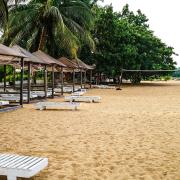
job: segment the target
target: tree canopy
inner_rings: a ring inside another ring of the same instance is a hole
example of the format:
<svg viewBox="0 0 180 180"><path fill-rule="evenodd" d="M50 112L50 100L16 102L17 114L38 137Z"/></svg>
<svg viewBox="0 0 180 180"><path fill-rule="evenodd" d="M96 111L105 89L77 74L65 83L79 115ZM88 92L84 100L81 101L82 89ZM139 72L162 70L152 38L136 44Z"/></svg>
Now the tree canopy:
<svg viewBox="0 0 180 180"><path fill-rule="evenodd" d="M17 44L32 51L35 51L39 49L47 51L50 54L54 56L59 56L63 53L67 54L74 57L76 56L76 52L81 44L84 43L88 44L92 48L94 45L94 43L89 32L93 25L93 15L90 8L90 2L86 0L36 0L32 0L24 4L20 3L10 7L9 12L9 20L4 34L2 40L4 44L10 45Z"/></svg>
<svg viewBox="0 0 180 180"><path fill-rule="evenodd" d="M95 27L92 33L96 46L96 51L92 54L88 47L84 47L80 53L81 59L88 59L87 62L95 63L97 66L97 72L106 74L107 76L112 77L119 76L120 72L122 68L127 69L150 69L154 70L159 69L174 69L176 64L173 60L172 56L174 53L173 48L166 45L162 40L155 36L153 31L150 30L148 22L148 18L139 10L135 13L129 10L129 6L125 5L122 10L122 12L117 13L113 11L113 6L107 6L103 8L96 6L93 10L96 15L95 23ZM134 78L132 77L126 77L129 78ZM130 76L133 75L129 73Z"/></svg>
<svg viewBox="0 0 180 180"><path fill-rule="evenodd" d="M7 17L7 5L4 0L0 0L0 26L5 28L1 41L6 45L10 45L17 44L31 51L32 52L40 49L45 51L54 57L66 56L71 58L78 57L86 62L90 64L96 64L96 73L102 73L109 77L114 78L119 76L121 69L132 69L136 70L141 69L149 69L153 70L164 69L175 69L175 63L172 57L175 53L173 47L168 46L159 38L158 38L150 28L148 22L148 17L139 10L136 12L131 11L128 5L124 6L121 12L114 12L112 6L101 7L97 5L97 0L31 0L26 3L21 3L22 0L16 0L14 4L9 4L8 7L9 10L8 23L6 23ZM138 82L143 78L147 78L151 75L143 75L139 73L126 73L125 77L132 80L132 82Z"/></svg>

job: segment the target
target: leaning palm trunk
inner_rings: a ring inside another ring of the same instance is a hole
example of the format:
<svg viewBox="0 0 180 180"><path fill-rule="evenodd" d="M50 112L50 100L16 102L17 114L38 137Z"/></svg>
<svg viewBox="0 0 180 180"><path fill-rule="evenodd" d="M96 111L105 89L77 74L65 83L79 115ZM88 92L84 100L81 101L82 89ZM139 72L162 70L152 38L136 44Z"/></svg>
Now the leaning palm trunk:
<svg viewBox="0 0 180 180"><path fill-rule="evenodd" d="M75 56L79 47L84 43L91 45L93 48L93 41L90 35L90 30L93 25L93 15L87 3L82 0L70 0L66 1L62 0L31 0L27 3L11 7L9 14L9 21L6 33L3 34L2 41L3 43L12 45L17 44L28 49L32 51L36 51L38 49L45 50L52 55L56 56L60 55L62 51L69 55L69 56L73 55ZM0 0L0 1L7 1L5 0Z"/></svg>
<svg viewBox="0 0 180 180"><path fill-rule="evenodd" d="M44 26L42 29L42 30L39 43L38 50L43 50L45 44L47 32Z"/></svg>

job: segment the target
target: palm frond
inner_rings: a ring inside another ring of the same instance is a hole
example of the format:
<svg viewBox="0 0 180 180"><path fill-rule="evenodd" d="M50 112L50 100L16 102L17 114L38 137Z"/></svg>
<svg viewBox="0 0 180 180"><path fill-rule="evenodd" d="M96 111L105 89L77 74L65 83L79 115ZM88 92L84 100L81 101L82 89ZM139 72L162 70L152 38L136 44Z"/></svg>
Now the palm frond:
<svg viewBox="0 0 180 180"><path fill-rule="evenodd" d="M48 51L52 54L56 55L63 51L70 55L70 56L75 57L78 50L82 44L89 44L93 49L94 43L90 34L90 30L93 25L93 16L89 8L84 1L80 0L30 0L28 4L19 3L21 0L14 6L11 6L9 16L9 21L2 39L7 45L12 44L16 44L23 45L23 47L33 50L38 47Z"/></svg>
<svg viewBox="0 0 180 180"><path fill-rule="evenodd" d="M71 3L65 3L64 5L59 7L60 10L62 14L68 18L73 20L83 27L89 30L93 25L94 20L93 15L90 9L81 1L71 1Z"/></svg>
<svg viewBox="0 0 180 180"><path fill-rule="evenodd" d="M4 28L6 21L7 23L8 17L8 13L7 4L5 0L0 0L0 29L3 28Z"/></svg>

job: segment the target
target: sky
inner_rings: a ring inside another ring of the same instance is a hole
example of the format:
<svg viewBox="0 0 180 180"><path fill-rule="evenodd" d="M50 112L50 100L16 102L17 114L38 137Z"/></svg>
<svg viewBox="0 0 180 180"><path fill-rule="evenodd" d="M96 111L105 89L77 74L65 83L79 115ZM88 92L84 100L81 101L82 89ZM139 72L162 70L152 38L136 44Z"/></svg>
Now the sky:
<svg viewBox="0 0 180 180"><path fill-rule="evenodd" d="M103 5L112 4L114 8L115 11L121 11L123 6L126 4L130 4L129 5L130 10L136 11L139 9L148 17L149 21L150 29L154 31L155 35L162 39L162 41L166 43L169 47L170 46L174 47L175 52L180 55L180 19L179 21L180 15L180 8L179 10L180 5L180 1L178 0L104 0L104 2L99 4ZM175 56L174 59L177 62L177 66L180 66L180 56Z"/></svg>

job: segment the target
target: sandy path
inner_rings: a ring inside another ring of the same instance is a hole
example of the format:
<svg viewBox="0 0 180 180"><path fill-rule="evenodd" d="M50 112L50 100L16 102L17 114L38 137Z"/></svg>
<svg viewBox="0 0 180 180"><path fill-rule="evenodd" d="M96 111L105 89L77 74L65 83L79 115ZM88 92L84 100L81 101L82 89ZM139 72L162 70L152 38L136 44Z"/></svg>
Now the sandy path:
<svg viewBox="0 0 180 180"><path fill-rule="evenodd" d="M103 99L101 103L92 104L86 103L82 104L79 111L60 111L54 110L40 111L34 110L33 105L25 105L25 108L12 112L0 114L0 152L10 152L29 155L44 156L49 158L49 167L43 171L31 180L59 180L63 179L80 180L92 180L96 179L119 180L139 179L156 180L160 179L175 180L180 179L180 82L172 83L150 84L145 86L129 87L124 87L122 91L110 90L90 90L87 94L94 95L101 95ZM54 100L59 102L59 99Z"/></svg>

